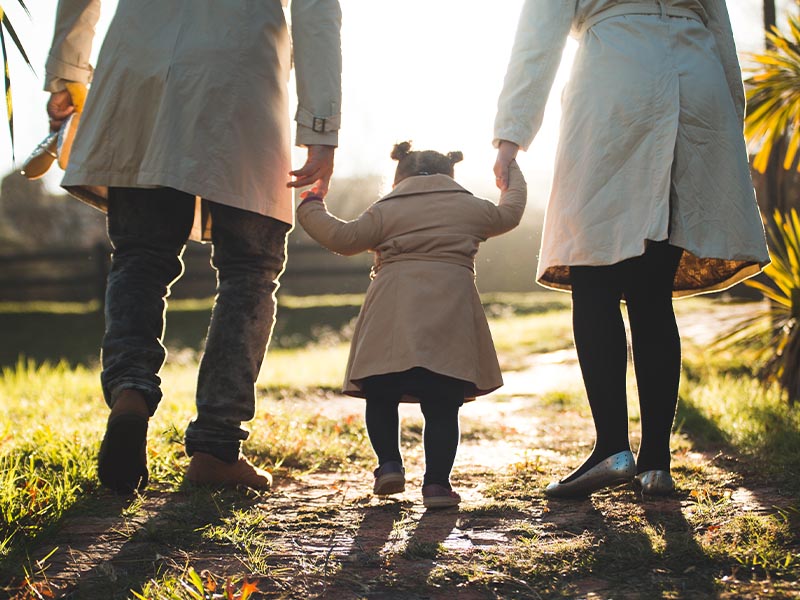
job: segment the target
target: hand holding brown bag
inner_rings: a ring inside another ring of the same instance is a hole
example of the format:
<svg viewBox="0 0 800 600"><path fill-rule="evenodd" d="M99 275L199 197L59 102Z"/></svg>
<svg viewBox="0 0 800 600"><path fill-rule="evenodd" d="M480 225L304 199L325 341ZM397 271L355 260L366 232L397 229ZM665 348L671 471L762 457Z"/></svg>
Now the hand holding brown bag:
<svg viewBox="0 0 800 600"><path fill-rule="evenodd" d="M79 124L87 93L86 84L74 82L65 82L66 90L52 94L47 106L48 113L50 120L51 131L48 135L36 148L22 166L22 174L29 179L36 179L42 177L57 159L60 168L65 169L68 163L72 144Z"/></svg>

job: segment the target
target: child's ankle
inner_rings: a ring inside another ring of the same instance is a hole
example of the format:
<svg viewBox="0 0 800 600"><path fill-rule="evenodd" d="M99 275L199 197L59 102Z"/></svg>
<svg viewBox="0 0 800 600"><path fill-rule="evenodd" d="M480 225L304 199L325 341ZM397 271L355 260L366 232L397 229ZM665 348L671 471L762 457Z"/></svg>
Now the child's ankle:
<svg viewBox="0 0 800 600"><path fill-rule="evenodd" d="M437 485L445 488L449 490L453 490L451 483L448 481L444 482L440 481L424 481L423 484L423 488L429 485Z"/></svg>

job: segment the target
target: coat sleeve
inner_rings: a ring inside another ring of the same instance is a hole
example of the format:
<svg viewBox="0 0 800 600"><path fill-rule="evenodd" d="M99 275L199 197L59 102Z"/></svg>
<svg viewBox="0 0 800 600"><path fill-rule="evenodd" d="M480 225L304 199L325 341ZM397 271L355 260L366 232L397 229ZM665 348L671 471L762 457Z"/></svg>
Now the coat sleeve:
<svg viewBox="0 0 800 600"><path fill-rule="evenodd" d="M65 89L64 82L69 81L87 84L91 81L93 69L89 62L97 22L100 16L100 0L60 0L56 12L54 37L45 67L46 74L45 83L45 90L51 92L61 91Z"/></svg>
<svg viewBox="0 0 800 600"><path fill-rule="evenodd" d="M305 201L297 208L297 216L298 220L309 236L330 251L347 256L354 255L371 249L378 245L381 239L382 222L380 212L373 206L356 219L352 221L344 221L329 213L324 203L320 201Z"/></svg>
<svg viewBox="0 0 800 600"><path fill-rule="evenodd" d="M298 146L319 144L337 146L341 115L341 78L342 66L340 33L342 17L339 0L292 0L291 13L293 52L298 101L296 116L297 128L296 142Z"/></svg>
<svg viewBox="0 0 800 600"><path fill-rule="evenodd" d="M502 192L498 206L489 202L489 224L485 237L496 236L509 231L517 226L520 222L525 209L527 198L527 186L523 174L514 160L509 166L509 184L506 190Z"/></svg>
<svg viewBox="0 0 800 600"><path fill-rule="evenodd" d="M520 17L515 39L501 94L498 103L498 110L494 127L494 145L498 147L500 140L508 140L527 150L539 129L543 119L545 107L562 55L575 13L576 0L525 0Z"/></svg>
<svg viewBox="0 0 800 600"><path fill-rule="evenodd" d="M745 112L745 96L741 70L737 54L729 16L725 0L701 0L708 16L708 28L714 37L720 56L728 85L739 118L743 123Z"/></svg>

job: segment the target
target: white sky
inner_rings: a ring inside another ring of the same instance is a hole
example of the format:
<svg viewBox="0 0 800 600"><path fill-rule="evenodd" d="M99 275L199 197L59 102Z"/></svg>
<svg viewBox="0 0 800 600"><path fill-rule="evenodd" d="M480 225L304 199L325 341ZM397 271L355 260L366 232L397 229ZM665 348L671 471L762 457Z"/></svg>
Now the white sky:
<svg viewBox="0 0 800 600"><path fill-rule="evenodd" d="M417 149L462 150L466 160L457 167L456 178L475 193L492 196L494 151L491 146L493 117L523 0L407 0L396 2L369 0L341 0L343 15L343 121L336 161L336 176L377 173L390 177L395 164L388 157L392 144L410 138ZM48 95L41 91L45 58L49 49L57 0L35 0L26 2L33 16L29 20L15 0L0 0L16 29L36 70L35 75L25 66L14 48L9 48L13 84L17 165L21 163L47 132L44 108ZM549 190L559 117L558 99L575 47L571 41L550 98L544 124L530 151L519 159L529 183L532 204L544 204ZM761 0L732 0L728 2L738 47L742 53L757 51L763 47ZM13 165L4 114L0 120L0 173L9 172ZM116 6L116 0L104 0L95 53ZM48 186L57 190L59 175L56 166L48 177ZM780 16L794 0L778 0ZM298 153L294 162L300 163L303 155Z"/></svg>

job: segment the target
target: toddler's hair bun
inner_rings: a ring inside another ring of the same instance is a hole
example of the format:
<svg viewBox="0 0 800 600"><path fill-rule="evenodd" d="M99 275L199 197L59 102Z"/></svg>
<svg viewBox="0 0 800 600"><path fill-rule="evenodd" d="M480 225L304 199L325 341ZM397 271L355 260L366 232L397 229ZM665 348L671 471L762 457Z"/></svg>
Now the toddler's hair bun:
<svg viewBox="0 0 800 600"><path fill-rule="evenodd" d="M449 160L451 164L455 164L463 160L463 153L460 151L454 151L450 152L446 155Z"/></svg>
<svg viewBox="0 0 800 600"><path fill-rule="evenodd" d="M399 161L406 157L410 153L411 149L411 141L405 141L395 145L391 153L391 158L394 160Z"/></svg>

